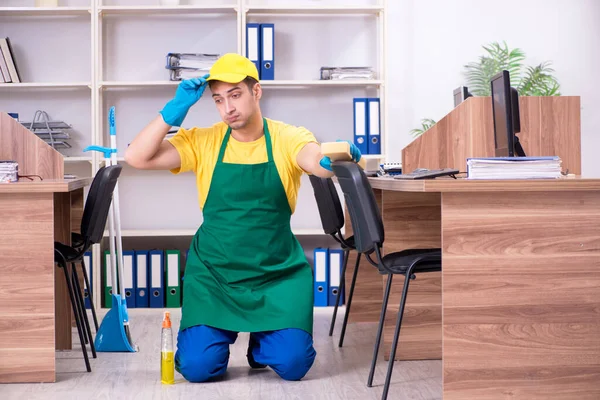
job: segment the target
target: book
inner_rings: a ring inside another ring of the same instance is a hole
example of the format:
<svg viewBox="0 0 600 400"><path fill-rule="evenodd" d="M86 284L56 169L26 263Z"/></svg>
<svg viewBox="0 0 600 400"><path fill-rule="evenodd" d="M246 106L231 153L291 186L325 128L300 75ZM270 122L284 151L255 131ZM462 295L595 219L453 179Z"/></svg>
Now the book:
<svg viewBox="0 0 600 400"><path fill-rule="evenodd" d="M562 177L561 160L558 156L551 156L549 157L504 157L470 158L467 159L467 179L556 179Z"/></svg>

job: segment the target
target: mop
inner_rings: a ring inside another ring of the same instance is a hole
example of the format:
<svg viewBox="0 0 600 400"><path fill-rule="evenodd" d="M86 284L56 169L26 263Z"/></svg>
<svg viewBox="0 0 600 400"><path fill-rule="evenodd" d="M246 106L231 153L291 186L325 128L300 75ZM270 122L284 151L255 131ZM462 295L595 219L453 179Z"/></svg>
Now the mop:
<svg viewBox="0 0 600 400"><path fill-rule="evenodd" d="M111 308L104 318L97 332L94 344L97 352L137 352L139 347L133 344L130 332L125 292L123 285L123 257L120 218L118 181L114 191L109 213L109 231L112 286L112 304ZM117 165L117 153L115 119L115 109L113 105L109 112L109 120L111 147L89 146L85 148L84 152L89 150L103 152L106 166ZM115 253L115 238L117 251Z"/></svg>

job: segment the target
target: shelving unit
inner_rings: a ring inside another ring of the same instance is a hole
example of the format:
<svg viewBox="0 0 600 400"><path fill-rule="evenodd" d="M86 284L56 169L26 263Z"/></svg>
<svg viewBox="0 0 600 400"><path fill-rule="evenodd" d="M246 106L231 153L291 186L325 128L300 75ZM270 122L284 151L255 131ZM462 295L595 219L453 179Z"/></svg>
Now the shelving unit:
<svg viewBox="0 0 600 400"><path fill-rule="evenodd" d="M48 108L51 116L67 120L72 116L81 139L65 159L65 173L93 176L104 162L102 155L94 152L83 153L82 148L90 144L109 145L106 123L109 106L116 106L118 160L124 167L120 182L123 237L164 237L193 236L201 220L196 198L195 177L191 174L175 176L166 171L137 171L124 162L123 153L128 144L174 94L178 82L169 81L164 65L167 52L245 53L246 22L275 22L275 81L262 81L264 116L309 128L322 141L353 138L352 113L352 97L379 97L381 101L381 142L383 155L364 155L368 158L385 158L387 117L385 51L386 0L354 0L351 6L340 0L282 2L253 0L189 0L181 6L161 6L159 0L58 0L62 6L51 8L33 7L34 0L0 0L0 36L10 36L24 83L0 85L0 109L20 113L24 121L37 109ZM308 178L303 177L296 212L292 218L292 228L296 235L320 235L322 230ZM350 66L371 65L377 69L376 80L319 81L319 66ZM209 126L221 120L210 99L203 98L189 113L185 123L191 126ZM94 268L94 293L100 293L100 269ZM101 265L101 247L94 245L93 265ZM167 219L150 220L166 208L174 213ZM44 65L53 54L67 55L67 61L50 60L49 65ZM169 190L152 190L152 184ZM96 294L96 306L100 307L100 296ZM58 42L49 40L48 36L58 37ZM63 70L65 64L73 70Z"/></svg>

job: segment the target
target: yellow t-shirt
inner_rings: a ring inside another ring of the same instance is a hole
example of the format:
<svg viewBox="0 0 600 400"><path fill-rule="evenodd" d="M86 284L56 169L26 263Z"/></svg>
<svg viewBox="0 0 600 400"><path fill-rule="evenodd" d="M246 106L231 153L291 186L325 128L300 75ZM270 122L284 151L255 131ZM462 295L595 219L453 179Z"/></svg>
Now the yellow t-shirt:
<svg viewBox="0 0 600 400"><path fill-rule="evenodd" d="M208 128L194 128L188 129L180 128L176 135L167 140L177 149L181 159L181 167L170 171L176 174L192 170L196 175L199 205L203 208L209 191L213 173L218 157L220 148L228 127L225 123L219 122ZM271 138L274 161L287 196L291 211L294 212L303 171L297 162L296 156L305 145L311 142L318 143L314 135L305 128L289 125L279 121L266 119ZM240 142L230 135L223 161L224 163L251 164L263 163L268 161L265 138L264 136L252 142Z"/></svg>

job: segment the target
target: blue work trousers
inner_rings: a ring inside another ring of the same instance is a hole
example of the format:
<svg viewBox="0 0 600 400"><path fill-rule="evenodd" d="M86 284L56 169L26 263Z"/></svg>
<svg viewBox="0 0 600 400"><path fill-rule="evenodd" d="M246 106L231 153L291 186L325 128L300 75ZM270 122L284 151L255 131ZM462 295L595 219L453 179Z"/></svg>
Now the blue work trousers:
<svg viewBox="0 0 600 400"><path fill-rule="evenodd" d="M177 350L175 357L175 366L185 379L191 382L204 382L224 374L227 368L229 359L229 346L237 340L238 332L224 330L203 325L188 328L178 333ZM254 362L272 368L282 379L293 381L302 379L313 364L316 354L313 344L312 336L302 329L289 329L251 333L250 344L250 352Z"/></svg>

